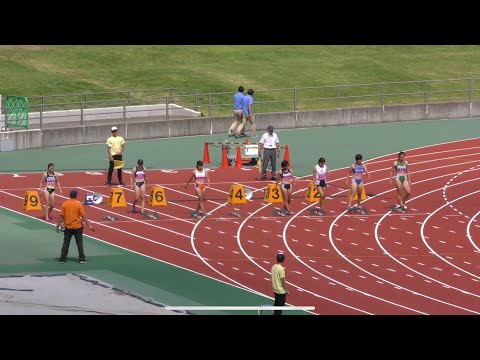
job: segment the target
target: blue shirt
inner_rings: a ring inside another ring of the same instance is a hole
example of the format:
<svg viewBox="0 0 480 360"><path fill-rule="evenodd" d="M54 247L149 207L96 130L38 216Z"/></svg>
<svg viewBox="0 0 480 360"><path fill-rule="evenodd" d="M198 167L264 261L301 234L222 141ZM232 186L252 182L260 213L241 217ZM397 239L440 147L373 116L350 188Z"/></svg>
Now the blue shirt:
<svg viewBox="0 0 480 360"><path fill-rule="evenodd" d="M243 99L243 113L246 115L250 115L249 108L249 104L252 104L253 107L253 97L250 95L245 95Z"/></svg>
<svg viewBox="0 0 480 360"><path fill-rule="evenodd" d="M242 110L243 108L243 102L244 94L241 92L239 92L234 95L234 110Z"/></svg>

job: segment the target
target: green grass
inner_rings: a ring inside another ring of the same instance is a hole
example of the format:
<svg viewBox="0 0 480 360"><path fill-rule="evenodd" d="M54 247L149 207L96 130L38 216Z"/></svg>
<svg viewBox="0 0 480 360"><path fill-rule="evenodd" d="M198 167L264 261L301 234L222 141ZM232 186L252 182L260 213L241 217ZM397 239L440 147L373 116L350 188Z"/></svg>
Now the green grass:
<svg viewBox="0 0 480 360"><path fill-rule="evenodd" d="M188 107L195 107L195 97L191 95L196 88L199 93L229 93L212 97L200 96L196 101L204 115L230 113L232 94L240 84L256 90L256 112L293 110L293 90L260 92L259 90L357 84L480 77L480 46L262 46L78 46L33 46L0 46L0 80L3 96L16 95L30 97L32 106L39 103L33 96L63 94L170 88L190 90L174 92L174 101ZM318 90L301 90L298 98L309 99L298 103L298 110L337 107L337 88ZM341 107L380 105L380 96L342 100ZM147 103L157 103L163 101L170 91L139 92L130 93L130 98L152 97ZM416 103L424 101L424 95L399 95L386 97L385 103ZM341 89L342 95L380 94L380 86ZM77 104L63 105L56 108L77 108L85 96L47 98L47 103L72 102ZM402 92L423 91L423 83L390 86L388 92ZM453 94L433 94L428 101L457 100L467 100L464 91ZM430 84L432 90L468 89L467 83ZM87 95L88 107L104 106L110 103L93 103L101 100L112 99L112 95ZM116 100L111 106L122 104L120 99L129 95L125 93L115 95ZM332 100L312 100L331 96ZM290 100L290 103L274 103L280 100ZM480 98L478 90L475 95Z"/></svg>

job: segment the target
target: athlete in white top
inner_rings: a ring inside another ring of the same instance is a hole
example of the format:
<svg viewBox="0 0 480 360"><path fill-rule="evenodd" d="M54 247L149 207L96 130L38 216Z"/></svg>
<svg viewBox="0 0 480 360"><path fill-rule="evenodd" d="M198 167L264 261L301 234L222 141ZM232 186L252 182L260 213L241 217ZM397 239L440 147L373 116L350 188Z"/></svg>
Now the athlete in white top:
<svg viewBox="0 0 480 360"><path fill-rule="evenodd" d="M197 195L199 202L196 212L200 215L206 216L207 214L204 207L205 195L206 187L210 187L209 169L203 169L203 161L197 161L196 169L193 171L191 176L184 187L187 188L188 184L195 178L195 191Z"/></svg>
<svg viewBox="0 0 480 360"><path fill-rule="evenodd" d="M318 161L318 163L313 169L313 181L320 194L319 203L320 212L324 212L323 204L326 196L326 189L327 185L326 180L328 173L328 169L325 163L325 158L321 157Z"/></svg>

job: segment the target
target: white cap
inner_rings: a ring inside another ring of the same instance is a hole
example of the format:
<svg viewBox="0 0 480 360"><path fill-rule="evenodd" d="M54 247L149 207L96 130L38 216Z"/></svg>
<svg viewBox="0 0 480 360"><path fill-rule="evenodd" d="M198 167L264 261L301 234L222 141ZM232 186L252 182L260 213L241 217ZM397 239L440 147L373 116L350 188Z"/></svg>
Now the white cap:
<svg viewBox="0 0 480 360"><path fill-rule="evenodd" d="M117 131L118 130L116 126L113 126L111 129L112 133L114 131Z"/></svg>

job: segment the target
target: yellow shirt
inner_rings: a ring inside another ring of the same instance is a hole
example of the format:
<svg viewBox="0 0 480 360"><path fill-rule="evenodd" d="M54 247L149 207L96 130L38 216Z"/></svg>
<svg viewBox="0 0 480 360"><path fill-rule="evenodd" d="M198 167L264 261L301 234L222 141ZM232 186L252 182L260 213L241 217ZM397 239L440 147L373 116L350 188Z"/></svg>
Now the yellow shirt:
<svg viewBox="0 0 480 360"><path fill-rule="evenodd" d="M109 146L110 150L110 154L111 156L119 154L121 150L123 145L125 144L125 140L120 136L116 135L118 136L112 136L108 138L106 144Z"/></svg>
<svg viewBox="0 0 480 360"><path fill-rule="evenodd" d="M69 199L62 204L61 211L60 215L64 217L64 222L65 228L73 229L77 229L82 227L82 223L80 217L85 217L85 212L82 203L75 199Z"/></svg>
<svg viewBox="0 0 480 360"><path fill-rule="evenodd" d="M285 276L285 271L283 266L279 264L275 264L272 268L271 275L272 275L272 279L273 291L278 294L285 294L286 292L282 284L281 279L283 278L284 280Z"/></svg>

